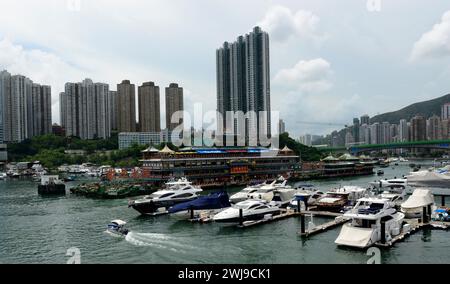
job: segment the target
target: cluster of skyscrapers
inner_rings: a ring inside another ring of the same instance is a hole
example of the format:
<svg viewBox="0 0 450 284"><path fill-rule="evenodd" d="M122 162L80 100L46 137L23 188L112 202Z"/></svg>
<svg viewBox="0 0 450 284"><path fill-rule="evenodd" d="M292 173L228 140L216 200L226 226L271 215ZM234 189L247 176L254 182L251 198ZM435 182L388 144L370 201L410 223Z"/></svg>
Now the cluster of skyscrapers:
<svg viewBox="0 0 450 284"><path fill-rule="evenodd" d="M379 122L371 123L369 115L365 115L360 118L355 118L352 125L347 127L344 131L334 131L330 136L331 144L333 147L346 146L357 144L384 144L396 142L423 141L450 139L450 103L442 106L441 116L435 115L428 117L421 115L416 115L409 120L405 119L401 119L399 123Z"/></svg>
<svg viewBox="0 0 450 284"><path fill-rule="evenodd" d="M157 133L161 133L160 110L160 94L159 87L152 82L146 82L138 87L138 121L136 121L137 116L136 107L136 87L128 80L123 80L117 87L117 91L111 91L108 84L96 83L89 79L85 79L82 83L66 83L64 92L60 94L60 107L61 123L66 132L66 136L76 136L82 139L109 138L112 130L123 133ZM167 127L170 131L182 123L182 119L177 123L171 123L170 117L177 111L183 111L183 89L176 84L171 84L166 89L166 120Z"/></svg>
<svg viewBox="0 0 450 284"><path fill-rule="evenodd" d="M173 121L174 114L184 110L183 89L173 82L165 90L166 114L165 112L166 130L161 130L160 89L154 82L146 82L137 88L137 100L135 85L128 80L123 80L117 87L117 91L110 90L109 84L94 82L90 79L86 79L81 82L69 82L65 84L64 92L59 93L61 126L66 136L73 136L85 139L108 138L113 130L119 132L119 144L121 139L125 146L135 141L158 141L158 136L165 140L176 127L183 123L183 115ZM260 137L271 138L270 83L269 35L256 26L251 33L238 37L234 43L225 42L216 52L217 90L217 111L221 114L218 118L218 134L228 135L232 133L237 136L245 134L246 144L259 142ZM3 70L0 74L0 142L19 142L37 135L52 133L51 98L51 88L34 83L23 75L12 75ZM227 123L227 112L244 114L239 120L236 116ZM279 132L285 132L285 123L280 119L278 126Z"/></svg>
<svg viewBox="0 0 450 284"><path fill-rule="evenodd" d="M239 36L235 42L231 43L225 42L222 47L216 51L217 83L217 110L223 119L218 119L218 131L225 133L232 133L238 136L244 136L243 130L245 133L246 143L262 134L269 138L271 134L270 99L270 69L269 46L269 35L258 27L255 27L252 32L243 36ZM239 119L227 120L227 112L241 112L245 114L244 119ZM254 137L250 136L252 131Z"/></svg>
<svg viewBox="0 0 450 284"><path fill-rule="evenodd" d="M21 75L12 75L5 70L0 72L0 143L7 142L18 142L40 135L48 134L52 132L51 97L51 87L35 83L30 79Z"/></svg>

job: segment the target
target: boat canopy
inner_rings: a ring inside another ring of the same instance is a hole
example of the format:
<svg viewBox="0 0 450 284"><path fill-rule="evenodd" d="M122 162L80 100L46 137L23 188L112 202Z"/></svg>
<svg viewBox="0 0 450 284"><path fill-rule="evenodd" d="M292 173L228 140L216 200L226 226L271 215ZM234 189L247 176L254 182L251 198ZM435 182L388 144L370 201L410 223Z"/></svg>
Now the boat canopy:
<svg viewBox="0 0 450 284"><path fill-rule="evenodd" d="M434 198L430 190L422 189L416 189L413 193L413 195L411 196L401 205L402 209L413 209L423 207L430 205L434 203Z"/></svg>
<svg viewBox="0 0 450 284"><path fill-rule="evenodd" d="M114 223L120 226L122 226L126 224L126 222L121 220L114 220L110 222L113 223Z"/></svg>
<svg viewBox="0 0 450 284"><path fill-rule="evenodd" d="M370 245L371 237L373 233L373 228L361 228L350 226L346 223L342 228L340 233L338 237L335 242L336 244L361 248L364 248Z"/></svg>
<svg viewBox="0 0 450 284"><path fill-rule="evenodd" d="M212 193L206 196L203 196L191 201L180 203L173 206L169 209L169 213L174 213L182 211L191 210L198 210L219 209L224 208L231 207L228 194L225 192L220 192L216 193Z"/></svg>
<svg viewBox="0 0 450 284"><path fill-rule="evenodd" d="M445 188L450 187L450 175L445 172L443 173L424 171L420 171L422 172L417 173L407 176L408 184L412 186L421 187L441 187Z"/></svg>

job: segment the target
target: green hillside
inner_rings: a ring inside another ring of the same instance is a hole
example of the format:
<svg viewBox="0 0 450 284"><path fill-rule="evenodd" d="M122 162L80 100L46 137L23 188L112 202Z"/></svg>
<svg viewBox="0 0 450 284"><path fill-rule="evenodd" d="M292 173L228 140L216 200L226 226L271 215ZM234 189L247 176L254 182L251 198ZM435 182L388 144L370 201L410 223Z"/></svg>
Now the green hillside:
<svg viewBox="0 0 450 284"><path fill-rule="evenodd" d="M441 112L441 106L446 103L450 103L450 94L446 95L432 100L416 103L397 111L381 114L371 118L371 123L378 122L388 122L398 124L401 119L405 119L409 121L413 117L418 114L422 115L428 118L434 115L440 116Z"/></svg>

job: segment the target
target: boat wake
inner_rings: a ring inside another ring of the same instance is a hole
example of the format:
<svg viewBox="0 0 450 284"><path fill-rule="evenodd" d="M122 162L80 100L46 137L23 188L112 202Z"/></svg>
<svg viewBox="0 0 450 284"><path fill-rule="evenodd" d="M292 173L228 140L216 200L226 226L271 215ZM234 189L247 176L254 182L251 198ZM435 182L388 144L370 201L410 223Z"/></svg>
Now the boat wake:
<svg viewBox="0 0 450 284"><path fill-rule="evenodd" d="M141 233L129 232L125 238L126 241L136 246L145 246L157 248L164 250L170 250L176 252L187 253L188 250L196 250L197 248L186 244L182 242L178 239L174 237L170 237L164 234L148 233Z"/></svg>

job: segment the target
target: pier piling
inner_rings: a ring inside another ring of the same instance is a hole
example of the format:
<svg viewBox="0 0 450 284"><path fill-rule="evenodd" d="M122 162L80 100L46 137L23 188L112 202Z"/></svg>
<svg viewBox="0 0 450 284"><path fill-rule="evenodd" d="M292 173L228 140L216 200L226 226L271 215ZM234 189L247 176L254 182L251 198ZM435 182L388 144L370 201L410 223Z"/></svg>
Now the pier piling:
<svg viewBox="0 0 450 284"><path fill-rule="evenodd" d="M305 230L305 216L304 214L300 214L301 224L301 234L304 235L306 231Z"/></svg>
<svg viewBox="0 0 450 284"><path fill-rule="evenodd" d="M239 210L239 225L242 226L243 224L243 210L241 207Z"/></svg>
<svg viewBox="0 0 450 284"><path fill-rule="evenodd" d="M447 196L443 195L441 197L441 206L444 207L445 207L446 203L446 197Z"/></svg>
<svg viewBox="0 0 450 284"><path fill-rule="evenodd" d="M428 221L427 211L427 207L423 207L422 218L422 223L427 223Z"/></svg>
<svg viewBox="0 0 450 284"><path fill-rule="evenodd" d="M384 221L382 219L381 224L381 244L385 244L386 242L386 225Z"/></svg>

